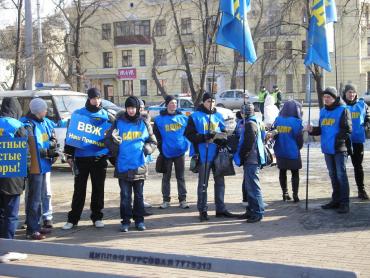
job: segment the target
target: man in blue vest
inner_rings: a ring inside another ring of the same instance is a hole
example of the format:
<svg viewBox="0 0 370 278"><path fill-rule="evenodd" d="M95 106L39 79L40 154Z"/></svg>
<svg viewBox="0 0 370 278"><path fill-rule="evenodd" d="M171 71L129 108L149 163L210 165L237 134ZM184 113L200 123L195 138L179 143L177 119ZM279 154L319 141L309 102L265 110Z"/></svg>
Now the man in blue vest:
<svg viewBox="0 0 370 278"><path fill-rule="evenodd" d="M365 190L364 181L364 173L362 164L364 155L364 144L366 140L365 132L365 128L370 122L370 116L367 104L366 104L362 98L358 99L356 87L354 84L346 84L343 94L343 99L351 113L352 123L352 130L351 139L353 151L351 158L352 164L354 168L355 179L358 189L358 198L364 200L368 200L369 198Z"/></svg>
<svg viewBox="0 0 370 278"><path fill-rule="evenodd" d="M18 217L20 198L25 186L25 179L22 177L16 177L12 178L0 178L0 238L13 239L17 228ZM7 97L3 99L0 112L0 139L19 137L27 137L27 132L22 123L18 120L22 114L21 106L16 98Z"/></svg>
<svg viewBox="0 0 370 278"><path fill-rule="evenodd" d="M213 139L217 133L224 132L225 128L224 120L221 114L215 109L215 100L213 95L209 93L205 93L202 98L203 102L197 110L189 118L187 127L185 131L185 135L193 145L195 152L199 154L200 164L199 170L197 207L199 212L199 218L201 222L209 220L207 210L208 210L207 199L207 191L209 175L211 168L213 173L215 184L215 195L216 217L236 217L228 211L227 211L224 203L225 185L224 176L218 175L214 170L213 164L219 146L215 143L224 144L224 142L214 142Z"/></svg>
<svg viewBox="0 0 370 278"><path fill-rule="evenodd" d="M158 148L164 159L164 165L165 172L162 179L162 190L163 202L160 206L160 208L165 209L170 206L170 183L172 168L172 164L174 164L178 191L178 198L181 208L185 209L190 208L186 201L186 196L187 192L185 184L184 172L185 166L185 153L189 147L189 143L184 135L184 132L188 122L188 118L179 111L177 109L177 101L173 96L169 95L165 98L166 110L161 111L159 116L155 117L154 132L158 142Z"/></svg>
<svg viewBox="0 0 370 278"><path fill-rule="evenodd" d="M114 176L119 179L119 183L121 190L120 196L121 198L120 202L121 228L121 232L128 232L132 217L135 222L136 229L143 232L146 228L144 224L144 216L143 187L147 172L147 156L153 153L156 148L157 142L152 130L150 123L146 121L140 114L140 103L137 97L131 96L126 99L125 104L126 111L116 114L116 121L106 135L106 144L112 154L116 159L115 172ZM134 199L132 207L132 190L134 193Z"/></svg>
<svg viewBox="0 0 370 278"><path fill-rule="evenodd" d="M27 128L28 132L29 149L31 156L31 161L28 179L28 193L26 207L27 238L35 240L40 240L45 238L44 234L51 231L47 229L41 229L40 222L39 224L42 214L42 195L46 190L46 173L50 172L52 163L58 157L56 137L54 131L45 118L47 111L47 104L42 98L36 98L31 100L29 105L30 111L24 118L24 124Z"/></svg>
<svg viewBox="0 0 370 278"><path fill-rule="evenodd" d="M325 160L331 181L333 191L332 194L332 199L329 203L322 206L323 209L337 209L338 213L349 213L349 184L346 169L346 164L348 156L351 152L351 147L350 138L352 130L352 125L351 114L342 101L334 87L327 87L323 93L324 108L321 109L320 113L319 126L313 127L309 125L307 127L309 134L314 136L321 135L321 149L325 156Z"/></svg>
<svg viewBox="0 0 370 278"><path fill-rule="evenodd" d="M240 159L240 166L244 165L244 185L246 188L248 204L247 211L245 215L247 219L247 223L254 223L262 220L264 213L264 206L261 188L260 189L259 174L260 169L265 163L265 157L263 141L264 133L262 130L262 126L255 116L253 104L247 103L241 107L242 114L245 118L245 124L239 142L238 152Z"/></svg>
<svg viewBox="0 0 370 278"><path fill-rule="evenodd" d="M84 207L85 202L88 176L90 175L92 185L91 204L90 203L91 213L90 218L96 228L104 228L103 218L104 198L104 189L107 167L107 156L109 152L107 148L102 148L97 151L95 147L91 146L87 146L83 148L76 148L67 144L66 143L64 150L67 156L67 161L74 170L75 179L74 180L74 192L71 206L71 210L68 214L68 222L61 228L65 230L69 230L78 224ZM102 108L101 101L101 94L99 90L95 88L90 88L87 92L88 98L84 107L75 111L73 114L78 114L104 122L109 122L108 112Z"/></svg>

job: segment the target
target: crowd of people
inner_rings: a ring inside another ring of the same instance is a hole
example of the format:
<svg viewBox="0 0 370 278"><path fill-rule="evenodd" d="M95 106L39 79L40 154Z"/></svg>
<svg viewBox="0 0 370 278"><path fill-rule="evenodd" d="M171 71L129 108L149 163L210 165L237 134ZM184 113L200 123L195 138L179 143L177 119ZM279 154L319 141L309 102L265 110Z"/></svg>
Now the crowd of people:
<svg viewBox="0 0 370 278"><path fill-rule="evenodd" d="M290 201L287 173L291 171L292 197L294 202L299 202L299 171L302 167L301 150L303 146L303 130L312 135L321 135L321 145L332 186L331 202L322 206L323 209L336 209L338 213L349 213L349 184L346 169L347 157L351 157L358 189L358 197L364 200L368 199L364 184L364 173L362 165L364 154L365 130L370 122L370 115L366 103L359 99L355 85L347 84L341 97L334 87L327 87L323 93L324 107L320 110L319 126L303 125L301 104L294 100L288 100L282 105L282 93L276 85L271 95L263 86L259 95L263 119L257 117L254 104L244 103L238 113L238 123L233 135L237 142L235 148L230 147L230 137L226 136L224 119L217 110L213 94L205 93L202 98L202 104L188 118L178 110L176 99L169 94L165 99L165 108L155 119L152 128L149 116L143 112L143 102L135 96L129 96L125 102L125 109L112 118L101 106L101 93L95 88L89 88L86 104L72 114L64 149L67 160L74 174L74 191L70 210L62 229L68 230L78 225L85 203L87 183L90 175L92 186L90 219L96 228L103 228L104 186L109 158L115 168L114 174L120 187L120 231L128 233L132 219L138 231L146 230L144 218L147 214L144 204L144 184L153 153L157 148L160 152L156 162L156 170L163 174L161 191L162 199L161 210L171 206L171 187L170 183L173 164L175 169L179 208L188 209L185 175L185 155L189 150L194 170L198 173L197 194L197 207L200 222L209 220L207 190L211 170L214 182L215 217L246 219L247 224L263 220L265 206L259 179L260 169L268 163L265 148L266 142L273 141L283 201ZM39 97L29 103L30 112L21 118L23 112L16 98L8 97L3 99L0 114L0 138L4 140L14 138L28 138L29 162L27 179L20 177L0 178L0 237L12 239L16 233L21 193L26 189L25 199L26 217L26 235L28 239L41 240L53 228L51 206L50 179L51 167L59 155L58 146L54 131L55 124L47 118L47 103ZM246 212L238 215L232 213L225 207L225 175L218 172L215 166L221 149L229 150L236 165L244 168L243 177L241 183ZM76 142L68 139L79 137L70 135L76 122L78 131L96 135L103 130L99 138Z"/></svg>

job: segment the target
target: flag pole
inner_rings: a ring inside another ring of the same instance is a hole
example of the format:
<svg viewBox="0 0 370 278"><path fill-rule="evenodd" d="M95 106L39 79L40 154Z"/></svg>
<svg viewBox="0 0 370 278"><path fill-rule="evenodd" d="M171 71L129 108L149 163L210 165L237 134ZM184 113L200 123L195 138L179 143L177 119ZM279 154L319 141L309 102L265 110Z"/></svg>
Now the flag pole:
<svg viewBox="0 0 370 278"><path fill-rule="evenodd" d="M208 170L207 168L208 164L208 160L209 144L207 140L206 145L206 153L204 170L204 174L202 188L202 213L204 209L206 204L205 203L205 199L206 191L208 180L207 178L208 174ZM214 61L213 68L213 73L211 87L211 94L213 100L214 94L215 74L216 61L217 57L217 52L218 48L217 48L217 44L214 44L216 48L214 52L213 63ZM212 113L211 112L208 119L207 130L208 134L210 134L211 120ZM216 24L219 19L220 15L220 10L218 10L217 18L215 24ZM214 37L210 37L209 39L209 43L212 44L213 38ZM212 111L212 102L210 107ZM208 18L205 20L209 20Z"/></svg>
<svg viewBox="0 0 370 278"><path fill-rule="evenodd" d="M333 26L334 43L334 51L335 67L335 73L336 87L339 92L338 83L338 73L337 60L337 56L336 39L336 32L335 23L334 21Z"/></svg>
<svg viewBox="0 0 370 278"><path fill-rule="evenodd" d="M306 91L308 98L309 107L308 112L308 125L310 125L311 119L311 106L312 102L311 95L311 87L310 80L311 82L310 72L308 67L306 67ZM310 138L308 135L307 150L307 157L306 162L307 160L306 171L306 198L305 209L308 210L308 194L309 180L309 176L310 154Z"/></svg>

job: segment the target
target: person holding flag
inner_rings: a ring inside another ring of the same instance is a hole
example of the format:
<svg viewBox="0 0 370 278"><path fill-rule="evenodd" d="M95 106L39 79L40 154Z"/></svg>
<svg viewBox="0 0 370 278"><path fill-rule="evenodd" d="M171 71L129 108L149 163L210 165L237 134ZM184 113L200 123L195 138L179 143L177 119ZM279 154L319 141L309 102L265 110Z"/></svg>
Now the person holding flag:
<svg viewBox="0 0 370 278"><path fill-rule="evenodd" d="M321 135L321 149L325 156L325 161L329 174L333 190L332 194L332 198L330 202L322 206L322 209L337 209L338 213L349 213L349 185L346 167L346 163L348 158L348 154L352 154L350 139L350 135L352 131L352 124L351 115L349 111L345 106L334 87L327 87L324 91L323 96L324 108L320 110L319 126L315 126L307 125L306 128L310 135L316 136Z"/></svg>
<svg viewBox="0 0 370 278"><path fill-rule="evenodd" d="M105 132L110 126L109 119L107 111L102 108L101 92L95 88L90 88L87 92L88 98L84 107L73 112L67 132L66 141L64 151L67 156L67 161L71 167L75 175L74 182L74 190L71 207L71 211L68 214L68 220L62 228L64 230L68 230L77 225L84 207L86 195L87 181L90 174L92 184L91 205L90 204L91 212L90 218L96 228L103 228L104 224L102 220L103 216L102 211L104 207L104 189L107 167L107 158L109 150L105 147L103 141Z"/></svg>
<svg viewBox="0 0 370 278"><path fill-rule="evenodd" d="M225 132L225 126L223 116L215 109L215 100L213 95L205 92L202 98L203 102L195 112L189 116L188 124L185 130L185 135L187 138L193 145L195 152L199 154L200 163L199 172L198 187L197 191L198 195L197 206L199 213L199 218L201 222L209 220L208 216L207 193L209 174L212 168L215 184L215 195L216 217L236 217L226 209L224 201L225 189L225 185L224 176L219 175L215 172L213 163L216 156L218 145L225 143L220 140L213 140L217 133Z"/></svg>

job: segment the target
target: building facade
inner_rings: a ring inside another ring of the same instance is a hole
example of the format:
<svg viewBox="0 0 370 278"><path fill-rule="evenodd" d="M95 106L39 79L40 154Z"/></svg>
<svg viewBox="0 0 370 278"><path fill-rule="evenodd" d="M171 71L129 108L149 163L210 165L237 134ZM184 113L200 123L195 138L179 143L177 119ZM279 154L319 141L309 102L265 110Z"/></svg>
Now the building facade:
<svg viewBox="0 0 370 278"><path fill-rule="evenodd" d="M181 50L181 44L175 27L174 14L168 1L158 0L142 0L138 1L122 0L97 11L89 20L82 36L82 48L84 52L81 64L85 70L84 79L85 87L97 86L104 94L104 98L122 105L127 96L134 95L143 98L149 103L160 102L162 98L153 78L153 69L156 73L160 83L168 94L190 93ZM264 0L266 1L254 1L248 20L250 25L258 58L255 64L246 66L245 85L248 90L256 93L262 84L270 90L276 83L284 93L284 98L307 99L304 61L306 29L301 26L307 26L307 14L304 1L290 1L295 2ZM323 75L324 85L343 87L347 82L357 84L360 93L367 91L370 84L370 34L368 30L369 12L367 1L360 0L350 1L344 7L345 0L337 0L338 14L338 21L335 25L336 55L331 53L333 71ZM194 80L194 87L199 88L203 55L204 21L214 22L217 14L218 0L208 1L209 16L206 20L203 12L191 1L175 1L175 10L182 42L186 51ZM212 84L217 92L230 88L232 78L236 87L243 88L243 60L231 50L220 46L212 46L209 65L206 77L206 90L211 90ZM315 85L311 84L312 97L316 98Z"/></svg>

